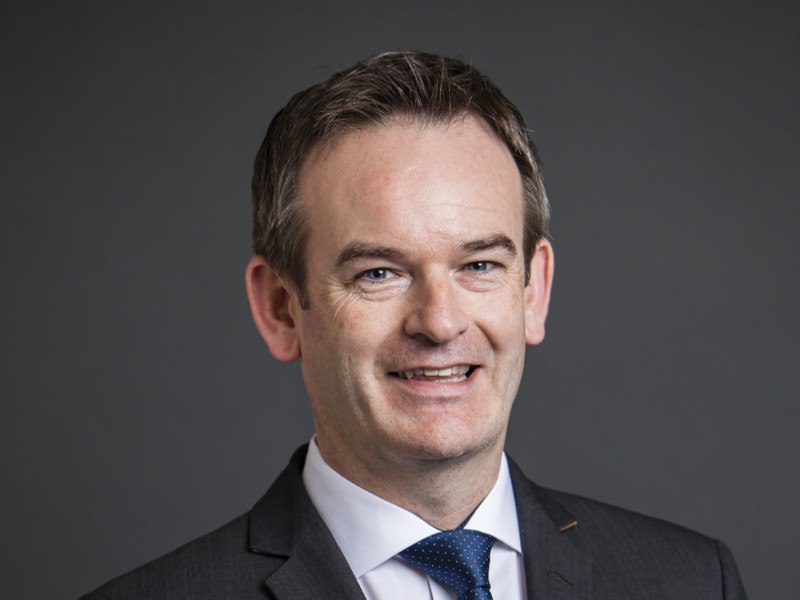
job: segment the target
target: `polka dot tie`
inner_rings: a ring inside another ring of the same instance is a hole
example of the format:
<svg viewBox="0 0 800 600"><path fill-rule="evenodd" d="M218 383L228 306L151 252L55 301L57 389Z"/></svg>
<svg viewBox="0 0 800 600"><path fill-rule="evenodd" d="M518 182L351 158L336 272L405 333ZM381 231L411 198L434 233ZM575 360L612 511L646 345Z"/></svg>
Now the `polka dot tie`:
<svg viewBox="0 0 800 600"><path fill-rule="evenodd" d="M496 540L491 536L474 530L456 529L435 534L422 540L399 553L399 556L434 579L453 590L457 595L457 600L493 600L489 590L488 571L491 548Z"/></svg>

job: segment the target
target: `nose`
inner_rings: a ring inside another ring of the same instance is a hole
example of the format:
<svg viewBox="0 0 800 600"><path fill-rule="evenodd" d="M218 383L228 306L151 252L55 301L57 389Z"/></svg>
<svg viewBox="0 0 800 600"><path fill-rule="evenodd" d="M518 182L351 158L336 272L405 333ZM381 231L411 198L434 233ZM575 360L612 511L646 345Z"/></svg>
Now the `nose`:
<svg viewBox="0 0 800 600"><path fill-rule="evenodd" d="M404 325L405 332L412 337L423 337L437 344L442 344L453 340L466 331L469 325L469 321L457 285L448 276L444 276L435 278L429 277L418 278L413 284L414 289L409 298L410 304Z"/></svg>

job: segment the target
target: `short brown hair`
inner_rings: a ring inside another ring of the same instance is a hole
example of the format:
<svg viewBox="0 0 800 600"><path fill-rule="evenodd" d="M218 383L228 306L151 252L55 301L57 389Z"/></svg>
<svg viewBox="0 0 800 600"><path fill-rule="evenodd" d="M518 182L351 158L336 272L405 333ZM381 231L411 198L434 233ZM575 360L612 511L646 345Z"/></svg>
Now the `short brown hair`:
<svg viewBox="0 0 800 600"><path fill-rule="evenodd" d="M542 177L541 161L520 112L485 75L461 60L421 52L399 51L383 53L360 62L293 96L284 108L275 115L255 159L252 187L254 217L253 250L293 283L303 307L307 307L305 252L308 229L296 191L297 177L304 159L314 144L334 140L344 133L384 123L395 117L407 117L427 123L446 123L463 116L479 116L508 147L520 172L523 187L524 219L523 253L526 258L526 284L529 277L529 261L536 243L548 234L549 208Z"/></svg>

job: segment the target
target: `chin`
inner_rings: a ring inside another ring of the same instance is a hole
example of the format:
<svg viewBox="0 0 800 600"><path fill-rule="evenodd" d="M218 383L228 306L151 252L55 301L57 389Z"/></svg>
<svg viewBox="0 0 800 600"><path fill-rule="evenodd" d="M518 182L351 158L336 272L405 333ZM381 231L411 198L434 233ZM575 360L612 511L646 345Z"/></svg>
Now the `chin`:
<svg viewBox="0 0 800 600"><path fill-rule="evenodd" d="M414 459L429 461L450 461L462 459L467 459L483 452L488 452L495 448L499 435L481 436L474 429L464 432L453 432L451 427L443 431L424 431L407 437L400 441L401 452Z"/></svg>

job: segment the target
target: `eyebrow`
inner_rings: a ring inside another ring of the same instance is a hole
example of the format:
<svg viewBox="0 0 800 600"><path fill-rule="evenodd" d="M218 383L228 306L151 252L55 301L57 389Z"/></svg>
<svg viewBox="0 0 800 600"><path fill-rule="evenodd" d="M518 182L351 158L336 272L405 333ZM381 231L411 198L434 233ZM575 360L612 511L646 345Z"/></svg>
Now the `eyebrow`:
<svg viewBox="0 0 800 600"><path fill-rule="evenodd" d="M336 262L336 268L340 267L350 262L365 258L370 258L399 259L402 255L401 250L385 246L380 246L362 243L352 243L345 247L340 254Z"/></svg>
<svg viewBox="0 0 800 600"><path fill-rule="evenodd" d="M341 267L351 262L362 259L377 258L396 260L400 259L405 254L398 249L386 246L375 245L364 243L352 243L345 247L339 255L336 262L336 268ZM516 244L506 235L499 234L490 237L469 241L460 246L461 251L471 253L498 248L505 249L509 255L516 255Z"/></svg>
<svg viewBox="0 0 800 600"><path fill-rule="evenodd" d="M505 249L511 255L516 255L517 249L513 241L508 236L501 234L486 238L475 240L462 244L461 249L466 252L475 252L497 248Z"/></svg>

